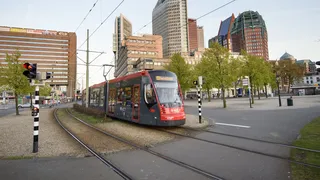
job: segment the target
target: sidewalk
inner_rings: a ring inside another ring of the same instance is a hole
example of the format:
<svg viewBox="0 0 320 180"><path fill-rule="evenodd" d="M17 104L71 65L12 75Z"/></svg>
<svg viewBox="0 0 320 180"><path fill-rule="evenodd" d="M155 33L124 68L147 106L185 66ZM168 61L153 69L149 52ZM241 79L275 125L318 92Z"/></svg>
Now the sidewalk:
<svg viewBox="0 0 320 180"><path fill-rule="evenodd" d="M26 109L27 110L21 111L19 116L16 116L15 113L5 116L0 118L0 159L6 157L36 156L38 157L61 156L83 156L88 153L62 129L53 118L53 109L40 109L39 130L39 153L32 153L33 143L33 129L34 119L31 115L31 111Z"/></svg>

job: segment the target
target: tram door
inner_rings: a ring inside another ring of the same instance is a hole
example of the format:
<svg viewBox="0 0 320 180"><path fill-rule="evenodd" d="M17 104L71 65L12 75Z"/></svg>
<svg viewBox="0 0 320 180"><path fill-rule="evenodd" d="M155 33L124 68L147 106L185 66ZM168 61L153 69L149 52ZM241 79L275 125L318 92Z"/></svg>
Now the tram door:
<svg viewBox="0 0 320 180"><path fill-rule="evenodd" d="M108 102L109 109L108 107L109 113L114 114L115 108L116 93L116 89L112 88L113 89L110 89L109 95L108 99L109 97L109 104Z"/></svg>
<svg viewBox="0 0 320 180"><path fill-rule="evenodd" d="M140 114L139 115L140 107L140 85L134 85L133 88L132 105L132 117L133 121L139 122Z"/></svg>

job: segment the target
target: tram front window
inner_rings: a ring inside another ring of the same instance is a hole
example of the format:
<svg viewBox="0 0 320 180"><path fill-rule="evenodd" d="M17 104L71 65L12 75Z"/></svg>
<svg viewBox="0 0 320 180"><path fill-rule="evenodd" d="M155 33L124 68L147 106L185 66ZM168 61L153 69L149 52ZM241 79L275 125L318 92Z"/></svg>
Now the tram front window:
<svg viewBox="0 0 320 180"><path fill-rule="evenodd" d="M177 83L169 82L155 82L154 84L156 88L156 90L159 100L160 104L165 106L168 107L180 107L182 104L181 98L179 92L178 85Z"/></svg>

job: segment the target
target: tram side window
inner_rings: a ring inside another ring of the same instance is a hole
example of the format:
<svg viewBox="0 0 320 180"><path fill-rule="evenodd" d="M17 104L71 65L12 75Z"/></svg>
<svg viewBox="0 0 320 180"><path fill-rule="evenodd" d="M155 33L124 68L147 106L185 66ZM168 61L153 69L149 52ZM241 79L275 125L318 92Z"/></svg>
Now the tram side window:
<svg viewBox="0 0 320 180"><path fill-rule="evenodd" d="M130 87L126 87L125 90L125 99L123 100L125 100L127 105L131 105L132 92L132 88Z"/></svg>
<svg viewBox="0 0 320 180"><path fill-rule="evenodd" d="M118 88L117 91L117 104L122 104L123 98L124 93L122 88Z"/></svg>
<svg viewBox="0 0 320 180"><path fill-rule="evenodd" d="M105 99L104 92L104 87L101 87L100 90L100 101L99 106L102 107L104 106L104 97Z"/></svg>
<svg viewBox="0 0 320 180"><path fill-rule="evenodd" d="M151 84L145 84L144 88L144 92L145 102L148 104L152 104L156 103L156 98L154 92L154 90Z"/></svg>

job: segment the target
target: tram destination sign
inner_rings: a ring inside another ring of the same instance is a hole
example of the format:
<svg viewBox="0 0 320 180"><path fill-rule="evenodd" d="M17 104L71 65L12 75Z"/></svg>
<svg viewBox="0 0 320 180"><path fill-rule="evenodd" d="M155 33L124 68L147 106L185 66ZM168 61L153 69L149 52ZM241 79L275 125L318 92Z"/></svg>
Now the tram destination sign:
<svg viewBox="0 0 320 180"><path fill-rule="evenodd" d="M174 77L162 76L156 76L156 80L159 81L174 81Z"/></svg>

